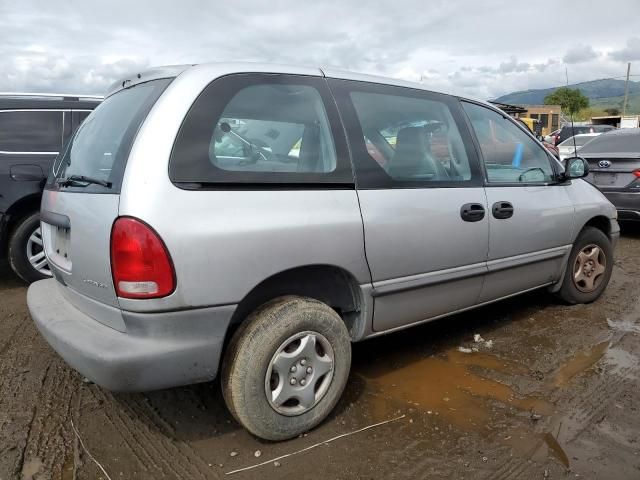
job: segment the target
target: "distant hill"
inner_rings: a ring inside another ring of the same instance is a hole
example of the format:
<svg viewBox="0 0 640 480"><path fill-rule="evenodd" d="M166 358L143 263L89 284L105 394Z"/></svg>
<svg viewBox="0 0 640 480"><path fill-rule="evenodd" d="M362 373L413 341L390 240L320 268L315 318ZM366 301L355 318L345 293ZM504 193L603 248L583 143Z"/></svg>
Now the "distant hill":
<svg viewBox="0 0 640 480"><path fill-rule="evenodd" d="M616 108L622 111L622 107L624 99L624 95L619 96L590 99L590 106L597 109ZM627 104L627 114L640 114L640 93L629 93Z"/></svg>
<svg viewBox="0 0 640 480"><path fill-rule="evenodd" d="M592 107L601 108L606 108L610 107L621 108L624 96L625 81L616 79L602 79L569 85L573 89L578 88L586 96L590 99L590 103ZM515 92L504 95L496 99L496 101L510 104L523 105L539 105L544 103L544 98L559 87L542 89L535 89ZM629 97L628 112L640 113L640 81L629 81Z"/></svg>

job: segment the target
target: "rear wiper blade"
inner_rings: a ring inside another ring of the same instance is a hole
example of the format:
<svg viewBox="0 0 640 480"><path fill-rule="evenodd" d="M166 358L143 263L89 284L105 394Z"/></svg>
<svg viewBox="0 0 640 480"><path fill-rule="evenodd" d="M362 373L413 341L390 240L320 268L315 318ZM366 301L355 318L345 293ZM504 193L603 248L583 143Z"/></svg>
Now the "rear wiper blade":
<svg viewBox="0 0 640 480"><path fill-rule="evenodd" d="M112 183L107 181L86 176L80 175L70 175L69 177L58 179L56 183L62 187L75 186L85 187L91 184L95 184L103 186L107 188L111 188Z"/></svg>

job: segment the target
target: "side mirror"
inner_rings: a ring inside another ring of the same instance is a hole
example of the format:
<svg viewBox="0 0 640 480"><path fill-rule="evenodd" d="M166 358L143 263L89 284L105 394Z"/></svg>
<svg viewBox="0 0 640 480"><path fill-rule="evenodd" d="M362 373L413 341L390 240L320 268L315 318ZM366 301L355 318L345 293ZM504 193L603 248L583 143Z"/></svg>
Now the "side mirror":
<svg viewBox="0 0 640 480"><path fill-rule="evenodd" d="M584 159L580 157L570 157L565 160L565 167L564 178L567 179L581 178L586 177L589 173L589 166L588 162Z"/></svg>

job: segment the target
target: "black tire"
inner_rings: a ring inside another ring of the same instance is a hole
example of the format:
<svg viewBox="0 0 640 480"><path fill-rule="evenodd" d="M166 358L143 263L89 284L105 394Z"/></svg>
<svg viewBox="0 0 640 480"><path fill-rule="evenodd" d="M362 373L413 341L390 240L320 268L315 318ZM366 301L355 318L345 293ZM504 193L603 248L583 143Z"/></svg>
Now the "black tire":
<svg viewBox="0 0 640 480"><path fill-rule="evenodd" d="M27 283L29 283L51 277L42 273L32 266L27 255L27 247L28 241L31 236L40 226L39 212L36 212L20 220L10 236L8 248L8 256L9 262L14 272Z"/></svg>
<svg viewBox="0 0 640 480"><path fill-rule="evenodd" d="M234 334L225 354L221 376L223 395L228 408L236 420L255 436L268 440L277 441L292 438L315 427L326 418L336 405L346 385L351 363L351 341L346 326L338 314L324 303L305 297L287 296L275 299L261 306L248 317ZM267 397L265 379L272 359L280 347L293 336L303 332L314 332L320 334L329 342L334 357L332 375L325 394L309 410L294 416L282 414L272 407Z"/></svg>
<svg viewBox="0 0 640 480"><path fill-rule="evenodd" d="M562 285L558 295L562 300L570 304L586 303L590 303L598 299L608 285L612 272L614 261L612 244L608 237L599 229L591 227L585 227L579 235L575 242L569 257ZM591 245L597 245L602 251L606 263L604 272L601 275L601 279L596 280L598 283L593 291L587 292L581 291L576 285L574 278L574 269L578 255L585 248Z"/></svg>

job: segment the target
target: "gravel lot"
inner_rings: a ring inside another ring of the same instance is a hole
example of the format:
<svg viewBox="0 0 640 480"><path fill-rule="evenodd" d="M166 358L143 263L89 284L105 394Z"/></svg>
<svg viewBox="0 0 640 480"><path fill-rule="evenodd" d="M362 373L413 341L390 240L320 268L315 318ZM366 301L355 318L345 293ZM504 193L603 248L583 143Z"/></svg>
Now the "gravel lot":
<svg viewBox="0 0 640 480"><path fill-rule="evenodd" d="M305 436L283 443L260 442L241 429L225 410L218 382L143 394L113 394L86 382L66 366L43 341L31 321L25 305L26 287L0 264L0 479L94 479L98 478L127 479L229 478L248 479L283 478L299 479L370 478L459 478L514 479L569 478L640 479L640 228L625 228L616 253L616 266L607 293L594 305L564 306L542 291L354 346L354 369L343 399L329 420ZM227 476L228 472L288 454L339 435L405 414L403 418L247 471ZM106 475L87 454L74 432L74 425L88 451L104 468ZM474 334L480 334L485 341L474 342ZM458 348L479 350L463 354Z"/></svg>

